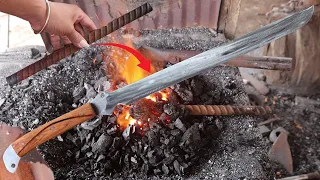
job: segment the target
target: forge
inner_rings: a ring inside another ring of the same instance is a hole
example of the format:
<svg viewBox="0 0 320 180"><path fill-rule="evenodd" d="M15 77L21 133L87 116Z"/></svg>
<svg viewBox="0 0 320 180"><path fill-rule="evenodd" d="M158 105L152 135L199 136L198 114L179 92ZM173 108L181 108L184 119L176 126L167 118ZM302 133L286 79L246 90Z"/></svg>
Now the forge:
<svg viewBox="0 0 320 180"><path fill-rule="evenodd" d="M199 75L167 88L133 103L129 105L117 105L112 116L98 117L80 125L39 147L40 151L49 165L53 170L57 179L93 179L105 178L114 179L179 178L188 177L197 179L201 178L216 177L234 178L241 177L266 178L270 176L265 173L269 168L264 145L256 127L256 121L258 117L249 115L265 115L270 109L249 108L249 99L244 89L243 81L237 68L226 65L221 65ZM222 35L205 28L187 28L183 29L130 31L121 31L104 38L102 42L114 42L126 44L139 50L152 60L151 73L148 73L137 66L139 62L135 57L122 50L114 48L91 47L90 51L83 50L42 71L12 88L8 86L1 94L1 99L5 99L1 111L1 121L20 127L26 130L31 130L48 121L88 102L101 91L107 90L112 91L139 80L153 73L185 59L188 55L218 46L226 41ZM197 114L187 105L207 105L207 109L212 107L211 114L203 111Z"/></svg>

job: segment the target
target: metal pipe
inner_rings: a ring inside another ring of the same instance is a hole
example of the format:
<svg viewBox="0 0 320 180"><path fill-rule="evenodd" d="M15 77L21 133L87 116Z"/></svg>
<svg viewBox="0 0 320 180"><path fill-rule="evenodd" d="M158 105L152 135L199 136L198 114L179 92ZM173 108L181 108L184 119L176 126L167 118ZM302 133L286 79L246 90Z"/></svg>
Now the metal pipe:
<svg viewBox="0 0 320 180"><path fill-rule="evenodd" d="M80 49L72 44L69 44L55 51L51 54L46 56L40 60L32 64L31 64L15 73L5 78L7 82L11 87L12 86L23 80L44 69L66 57L74 53ZM101 28L93 31L88 34L86 38L89 44L90 44L115 31L129 23L145 15L153 10L149 3L145 3L145 4L139 7L108 23L108 25Z"/></svg>
<svg viewBox="0 0 320 180"><path fill-rule="evenodd" d="M210 116L211 115L221 116L240 115L264 115L272 113L272 111L271 107L267 106L240 106L220 105L182 105L182 107L187 109L188 110L189 110L191 115L202 116L206 116L204 115Z"/></svg>
<svg viewBox="0 0 320 180"><path fill-rule="evenodd" d="M277 70L291 70L292 64L292 58L284 57L257 56L242 55L226 63L228 65L234 66L237 67L254 68L258 69ZM167 61L174 64L194 56L200 54L201 52L202 51L180 50L167 50L154 48L146 46L141 46L143 47L139 48L140 52L145 56L150 59L157 61Z"/></svg>

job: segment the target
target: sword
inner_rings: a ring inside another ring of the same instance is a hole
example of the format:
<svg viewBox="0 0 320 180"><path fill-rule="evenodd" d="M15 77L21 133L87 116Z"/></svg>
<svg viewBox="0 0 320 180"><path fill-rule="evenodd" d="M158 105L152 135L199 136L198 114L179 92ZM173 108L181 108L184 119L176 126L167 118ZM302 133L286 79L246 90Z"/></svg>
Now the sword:
<svg viewBox="0 0 320 180"><path fill-rule="evenodd" d="M217 65L249 52L293 32L307 23L311 18L314 11L314 6L310 8L297 12L289 16L250 33L240 38L221 46L207 51L158 72L132 84L126 86L113 92L100 92L91 102L80 107L51 121L24 135L10 145L6 150L3 156L3 160L6 167L9 172L14 173L17 169L20 158L39 145L61 134L79 124L93 118L97 115L112 115L113 111L117 104L129 104L134 101L145 97L169 86L180 82L196 75Z"/></svg>

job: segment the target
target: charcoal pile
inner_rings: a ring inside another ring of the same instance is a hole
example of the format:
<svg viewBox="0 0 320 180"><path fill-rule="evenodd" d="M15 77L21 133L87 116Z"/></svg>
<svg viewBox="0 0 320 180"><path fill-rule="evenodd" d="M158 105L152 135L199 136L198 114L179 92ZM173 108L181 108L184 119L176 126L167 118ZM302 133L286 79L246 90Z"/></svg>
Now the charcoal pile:
<svg viewBox="0 0 320 180"><path fill-rule="evenodd" d="M163 90L152 97L147 97L128 106L118 106L113 116L97 117L80 125L39 147L40 151L54 172L57 179L96 179L100 178L119 179L144 179L151 178L156 179L165 177L175 179L188 176L196 178L228 177L226 178L248 177L261 178L265 177L263 170L268 168L266 164L261 162L265 157L265 153L252 117L227 117L191 116L188 111L180 106L184 104L235 104L239 105L248 104L249 101L244 91L242 80L237 69L226 66L219 66L209 71L168 88L163 95ZM110 72L101 50L93 49L89 51L83 50L16 86L11 88L6 86L0 97L1 102L0 121L17 126L29 131L71 110L89 102L101 91L119 88L126 84L118 80L110 79ZM189 38L189 42L193 49L207 49L216 45L210 41L205 45L206 38L192 45L193 39ZM175 47L183 50L187 35L182 41L175 40ZM120 117L134 119L134 123L119 124ZM172 43L159 38L159 46L163 47ZM151 33L152 38L158 35L147 30L141 39L153 39L144 37ZM246 171L238 167L247 168L247 163L255 164ZM95 60L90 52L99 52ZM210 31L198 30L199 35L205 31L206 37ZM159 37L165 37L163 31L159 31ZM184 33L189 30L184 30L178 33ZM190 32L198 31L193 28ZM211 34L213 39L216 35ZM152 43L156 43L155 39Z"/></svg>

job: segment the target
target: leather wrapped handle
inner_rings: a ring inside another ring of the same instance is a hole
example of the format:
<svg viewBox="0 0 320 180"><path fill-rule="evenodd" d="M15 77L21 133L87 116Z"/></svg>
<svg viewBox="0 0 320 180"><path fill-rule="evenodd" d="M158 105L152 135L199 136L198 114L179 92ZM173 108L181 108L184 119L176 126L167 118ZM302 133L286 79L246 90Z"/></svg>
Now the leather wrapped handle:
<svg viewBox="0 0 320 180"><path fill-rule="evenodd" d="M53 120L24 135L12 143L12 147L19 156L22 157L35 148L45 142L56 137L77 125L82 123L95 117L96 114L92 105L90 104L86 104L82 106Z"/></svg>

